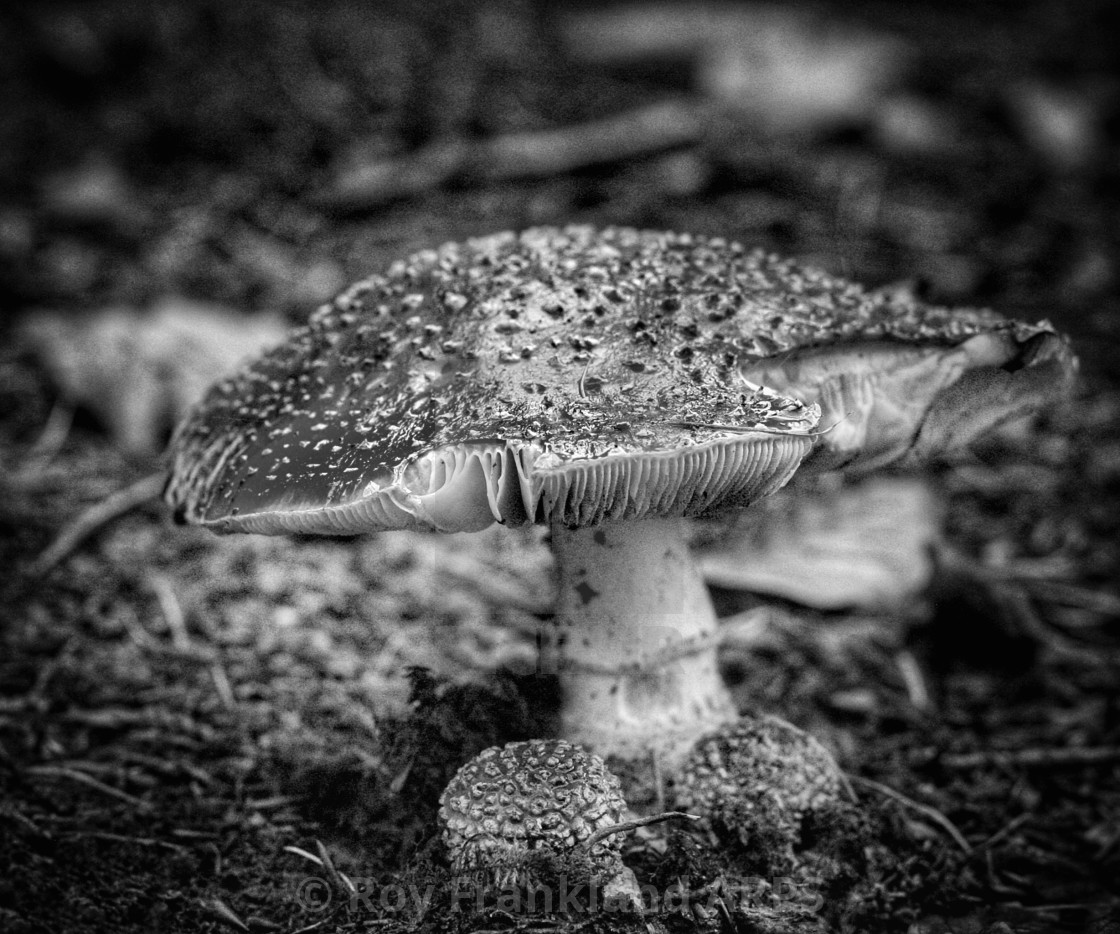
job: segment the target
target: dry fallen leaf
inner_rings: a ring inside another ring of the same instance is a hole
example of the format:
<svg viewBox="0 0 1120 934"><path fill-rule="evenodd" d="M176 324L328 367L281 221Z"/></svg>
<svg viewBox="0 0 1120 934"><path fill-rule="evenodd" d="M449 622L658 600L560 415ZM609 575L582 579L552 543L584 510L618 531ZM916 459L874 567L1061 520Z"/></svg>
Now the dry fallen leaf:
<svg viewBox="0 0 1120 934"><path fill-rule="evenodd" d="M699 557L707 581L718 586L785 598L818 609L847 609L880 610L899 606L926 586L934 573L932 549L939 535L940 516L931 492L922 480L914 478L878 477L855 484L795 484L758 503L740 515L727 536L702 546Z"/></svg>
<svg viewBox="0 0 1120 934"><path fill-rule="evenodd" d="M147 456L159 451L176 422L213 382L235 369L240 362L281 339L287 329L280 315L264 313L249 316L174 295L157 301L149 311L116 306L81 315L41 309L27 314L20 325L20 336L39 357L62 397L73 405L89 410L105 425L117 445L132 455Z"/></svg>

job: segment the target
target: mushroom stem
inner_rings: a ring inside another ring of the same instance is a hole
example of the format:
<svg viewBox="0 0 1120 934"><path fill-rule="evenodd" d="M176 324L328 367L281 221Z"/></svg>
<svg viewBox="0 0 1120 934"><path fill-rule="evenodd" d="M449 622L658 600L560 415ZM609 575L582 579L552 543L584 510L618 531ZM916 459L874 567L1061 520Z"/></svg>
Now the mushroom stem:
<svg viewBox="0 0 1120 934"><path fill-rule="evenodd" d="M556 621L556 661L563 692L561 734L602 754L637 759L655 751L675 762L698 735L736 717L736 711L716 666L717 622L707 589L688 550L681 518L659 518L607 523L579 530L553 525L552 546L558 564L560 588Z"/></svg>

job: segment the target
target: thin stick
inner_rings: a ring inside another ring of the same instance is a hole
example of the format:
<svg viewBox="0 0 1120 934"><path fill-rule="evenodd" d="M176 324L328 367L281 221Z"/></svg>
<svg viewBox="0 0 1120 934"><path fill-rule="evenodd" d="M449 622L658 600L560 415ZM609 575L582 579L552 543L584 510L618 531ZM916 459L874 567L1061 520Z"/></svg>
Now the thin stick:
<svg viewBox="0 0 1120 934"><path fill-rule="evenodd" d="M75 414L75 407L70 401L59 398L53 406L43 429L29 450L18 470L18 475L26 476L50 463L62 448L70 432Z"/></svg>
<svg viewBox="0 0 1120 934"><path fill-rule="evenodd" d="M719 621L719 642L721 646L726 645L751 646L758 644L774 622L774 611L772 607L760 606L741 611Z"/></svg>
<svg viewBox="0 0 1120 934"><path fill-rule="evenodd" d="M49 840L53 837L50 832L42 829L33 821L25 815L6 808L0 811L0 818L7 818L21 825L28 832L34 836Z"/></svg>
<svg viewBox="0 0 1120 934"><path fill-rule="evenodd" d="M664 100L597 120L550 129L503 135L481 143L472 151L465 167L467 176L492 181L526 177L547 178L563 174L589 166L622 161L696 143L705 135L707 119L703 106L689 100Z"/></svg>
<svg viewBox="0 0 1120 934"><path fill-rule="evenodd" d="M457 139L439 141L417 151L363 164L341 174L330 188L316 196L322 206L345 210L367 209L397 198L414 196L437 188L458 175L470 180L494 182L522 178L543 178L554 177L589 166L622 161L695 144L705 136L708 120L703 107L689 100L665 100L597 120L550 129L500 135L478 143Z"/></svg>
<svg viewBox="0 0 1120 934"><path fill-rule="evenodd" d="M928 711L931 706L931 698L921 668L912 652L904 649L896 653L895 662L902 676L910 702L917 710Z"/></svg>
<svg viewBox="0 0 1120 934"><path fill-rule="evenodd" d="M460 171L468 158L470 147L466 141L456 139L436 141L421 149L405 154L361 164L341 173L332 186L313 197L321 206L342 210L359 210L372 208L399 198L415 196L440 187Z"/></svg>
<svg viewBox="0 0 1120 934"><path fill-rule="evenodd" d="M986 852L997 843L1008 836L1034 816L1031 812L1025 812L1018 815L981 843L972 849L971 858Z"/></svg>
<svg viewBox="0 0 1120 934"><path fill-rule="evenodd" d="M294 845L287 845L283 847L283 851L291 853L307 860L318 866L322 867L323 863L322 859L299 847Z"/></svg>
<svg viewBox="0 0 1120 934"><path fill-rule="evenodd" d="M237 701L228 674L220 661L214 661L210 666L210 674L220 701L225 709L231 710L236 707Z"/></svg>
<svg viewBox="0 0 1120 934"><path fill-rule="evenodd" d="M215 919L238 931L247 932L251 930L232 909L222 901L216 898L202 900L201 904Z"/></svg>
<svg viewBox="0 0 1120 934"><path fill-rule="evenodd" d="M152 573L149 578L149 584L156 596L161 611L172 637L172 642L176 649L189 650L191 646L191 640L186 627L185 619L181 606L170 582L163 575Z"/></svg>
<svg viewBox="0 0 1120 934"><path fill-rule="evenodd" d="M853 775L849 777L851 781L877 792L923 814L936 823L954 840L964 853L968 854L972 853L972 848L965 837L945 815L931 806L920 803L885 785L868 778Z"/></svg>
<svg viewBox="0 0 1120 934"><path fill-rule="evenodd" d="M685 812L674 811L618 823L602 829L594 834L582 845L588 849L606 837L620 833L626 833L641 827L673 819L685 819L691 821L698 821L702 817Z"/></svg>
<svg viewBox="0 0 1120 934"><path fill-rule="evenodd" d="M324 844L317 838L315 842L318 855L333 887L336 891L345 894L352 894L357 892L353 882L336 868L330 855Z"/></svg>
<svg viewBox="0 0 1120 934"><path fill-rule="evenodd" d="M48 778L65 778L85 785L104 794L114 797L140 810L147 810L149 806L147 802L128 793L106 784L79 770L53 766L32 766L27 770L29 774L39 777Z"/></svg>
<svg viewBox="0 0 1120 934"><path fill-rule="evenodd" d="M656 749L650 749L650 755L651 767L655 789L655 802L659 813L663 812L666 805L666 800L665 781L660 759L660 755Z"/></svg>
<svg viewBox="0 0 1120 934"><path fill-rule="evenodd" d="M1013 580L1034 591L1038 596L1052 603L1084 609L1099 615L1114 617L1120 616L1120 597L1108 591L1095 589L1066 581L1020 575Z"/></svg>
<svg viewBox="0 0 1120 934"><path fill-rule="evenodd" d="M183 853L189 852L189 848L179 844L152 838L144 838L99 831L68 831L63 834L68 839L77 839L86 838L137 845L147 847L160 847Z"/></svg>
<svg viewBox="0 0 1120 934"><path fill-rule="evenodd" d="M969 566L973 573L989 581L1019 584L1033 591L1050 602L1087 609L1100 615L1111 616L1120 616L1120 596L1105 589L1098 589L1033 571L1021 560L1005 567L984 565ZM954 559L967 563L967 558L954 555Z"/></svg>
<svg viewBox="0 0 1120 934"><path fill-rule="evenodd" d="M1120 653L1102 645L1095 645L1072 638L1054 627L1047 626L1036 610L1031 597L1020 590L1007 585L995 584L991 588L1027 633L1055 653L1090 663L1120 662Z"/></svg>
<svg viewBox="0 0 1120 934"><path fill-rule="evenodd" d="M139 506L158 497L164 485L165 473L157 472L143 477L85 510L71 522L62 528L54 540L38 557L31 566L32 575L41 576L51 570L73 553L82 542L102 527Z"/></svg>
<svg viewBox="0 0 1120 934"><path fill-rule="evenodd" d="M1005 766L1030 768L1063 767L1108 764L1120 762L1120 745L1099 747L1051 748L1027 748L1015 750L988 750L963 753L948 753L936 758L937 762L946 768L959 770L990 766Z"/></svg>

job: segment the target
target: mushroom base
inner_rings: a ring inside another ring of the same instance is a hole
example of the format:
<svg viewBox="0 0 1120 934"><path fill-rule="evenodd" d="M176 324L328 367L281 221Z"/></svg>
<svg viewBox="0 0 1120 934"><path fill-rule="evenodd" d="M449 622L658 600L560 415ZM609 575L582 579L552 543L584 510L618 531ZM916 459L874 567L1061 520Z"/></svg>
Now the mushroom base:
<svg viewBox="0 0 1120 934"><path fill-rule="evenodd" d="M552 543L559 570L560 586L556 620L555 659L563 691L561 735L601 754L637 759L656 751L671 763L681 758L698 735L736 717L736 709L717 669L717 623L709 594L687 548L682 519L656 519L610 523L580 530L553 526Z"/></svg>

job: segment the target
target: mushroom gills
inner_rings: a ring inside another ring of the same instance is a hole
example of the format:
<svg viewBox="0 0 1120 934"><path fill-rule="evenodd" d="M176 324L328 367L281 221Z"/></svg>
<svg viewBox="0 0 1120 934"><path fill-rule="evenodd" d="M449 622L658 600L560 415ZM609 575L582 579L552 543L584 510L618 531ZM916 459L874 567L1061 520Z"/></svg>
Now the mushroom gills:
<svg viewBox="0 0 1120 934"><path fill-rule="evenodd" d="M536 452L526 446L514 446L498 443L476 443L450 446L430 451L411 461L406 461L398 471L398 487L405 491L401 508L440 531L478 531L495 522L521 526L527 519L526 507L532 500L528 476Z"/></svg>
<svg viewBox="0 0 1120 934"><path fill-rule="evenodd" d="M845 467L867 472L892 463L920 460L967 443L999 423L1031 411L1054 394L1055 383L1068 380L1068 349L1058 336L1042 332L1020 343L1008 331L977 334L952 347L919 346L889 341L872 341L813 348L762 360L740 370L745 380L821 406L821 434L813 451L804 461L804 469L823 471Z"/></svg>

